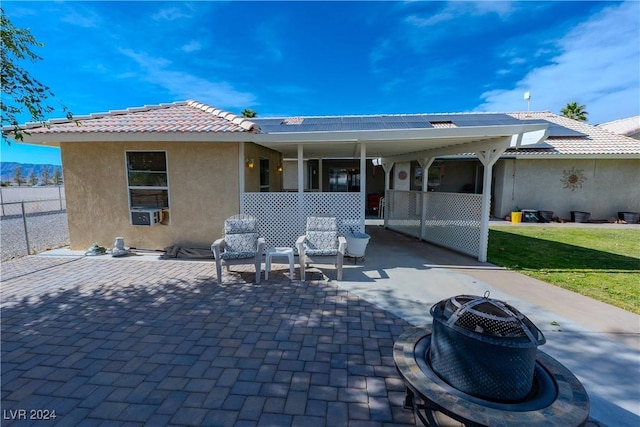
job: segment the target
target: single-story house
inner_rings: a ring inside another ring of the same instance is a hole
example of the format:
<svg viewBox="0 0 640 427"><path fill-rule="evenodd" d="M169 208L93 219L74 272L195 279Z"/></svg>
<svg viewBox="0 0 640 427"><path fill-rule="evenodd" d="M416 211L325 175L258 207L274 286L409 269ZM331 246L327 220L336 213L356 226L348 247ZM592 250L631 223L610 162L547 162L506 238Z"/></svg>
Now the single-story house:
<svg viewBox="0 0 640 427"><path fill-rule="evenodd" d="M264 118L247 119L194 101L187 101L94 114L67 120L51 120L45 125L28 123L24 143L57 146L61 149L71 244L72 249L86 249L94 242L109 246L116 236L124 237L128 246L155 250L174 245L207 248L221 233L224 219L239 212L257 215L269 246L290 246L304 228L304 217L313 214L328 214L339 217L343 232L363 230L369 194L384 196L385 225L486 260L489 215L502 216L516 208L551 210L564 217L571 210L591 211L594 217L613 215L617 210L640 211L640 142L548 113L478 113ZM10 136L11 128L2 130Z"/></svg>

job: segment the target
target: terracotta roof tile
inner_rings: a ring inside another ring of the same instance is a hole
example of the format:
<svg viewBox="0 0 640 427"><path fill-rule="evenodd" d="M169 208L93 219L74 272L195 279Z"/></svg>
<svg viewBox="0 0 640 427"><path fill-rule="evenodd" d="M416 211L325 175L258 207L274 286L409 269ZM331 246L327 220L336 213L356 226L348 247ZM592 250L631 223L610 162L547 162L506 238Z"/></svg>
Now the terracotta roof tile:
<svg viewBox="0 0 640 427"><path fill-rule="evenodd" d="M91 132L110 133L134 133L157 132L163 133L186 132L259 132L259 126L247 119L193 100L168 104L139 107L94 114L86 116L76 116L73 120L57 119L47 121L45 127L40 123L29 123L26 127L31 134L45 133L87 133Z"/></svg>
<svg viewBox="0 0 640 427"><path fill-rule="evenodd" d="M635 116L626 118L600 124L597 126L618 134L630 136L631 135L640 133L640 116Z"/></svg>
<svg viewBox="0 0 640 427"><path fill-rule="evenodd" d="M542 119L576 131L586 135L582 137L577 136L569 137L550 137L545 141L553 148L541 149L519 149L517 154L529 156L579 155L631 155L635 157L640 155L640 141L635 139L614 133L600 127L591 125L548 112L518 112L508 114L523 121L530 120L538 120Z"/></svg>

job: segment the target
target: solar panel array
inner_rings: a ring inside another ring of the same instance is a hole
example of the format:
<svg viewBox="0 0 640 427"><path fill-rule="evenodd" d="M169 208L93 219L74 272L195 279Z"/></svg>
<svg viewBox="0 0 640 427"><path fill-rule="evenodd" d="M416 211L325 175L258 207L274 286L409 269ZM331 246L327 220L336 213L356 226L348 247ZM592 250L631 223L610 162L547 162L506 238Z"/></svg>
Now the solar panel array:
<svg viewBox="0 0 640 427"><path fill-rule="evenodd" d="M469 127L529 124L543 123L549 125L549 137L582 137L587 135L542 119L520 120L507 114L497 113L463 113L461 114L426 114L402 115L335 116L292 117L282 118L253 118L253 122L259 125L263 133L300 132L387 130L408 129L426 129L433 128L432 122L451 122L457 127Z"/></svg>

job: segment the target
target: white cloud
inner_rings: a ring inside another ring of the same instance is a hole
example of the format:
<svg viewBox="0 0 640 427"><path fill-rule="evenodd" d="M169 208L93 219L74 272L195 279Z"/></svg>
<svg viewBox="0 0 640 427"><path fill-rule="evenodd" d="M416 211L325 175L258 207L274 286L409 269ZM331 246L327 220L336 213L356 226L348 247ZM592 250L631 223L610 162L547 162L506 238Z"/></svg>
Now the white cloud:
<svg viewBox="0 0 640 427"><path fill-rule="evenodd" d="M282 60L283 54L280 48L280 42L276 30L281 23L275 22L264 22L255 29L255 36L256 42L260 47L258 51L262 53L258 55L265 59L269 59L276 62Z"/></svg>
<svg viewBox="0 0 640 427"><path fill-rule="evenodd" d="M139 69L136 73L137 78L162 88L180 100L192 99L221 108L246 108L256 104L256 100L253 94L236 90L230 83L223 81L214 81L196 76L185 71L170 69L171 62L162 58L157 58L128 49L120 49L121 53L132 60L138 65Z"/></svg>
<svg viewBox="0 0 640 427"><path fill-rule="evenodd" d="M536 110L549 110L557 113L569 102L577 102L585 105L589 115L589 121L594 124L640 114L640 48L638 44L640 37L640 29L638 22L640 2L626 2L613 6L607 7L570 31L558 42L559 54L553 58L551 64L532 70L510 89L488 91L481 95L484 101L477 109L481 111L519 111L527 108L522 96L525 91L531 91L531 109Z"/></svg>
<svg viewBox="0 0 640 427"><path fill-rule="evenodd" d="M152 19L158 21L172 21L183 18L190 18L192 15L185 13L176 7L171 7L169 8L165 8L161 9L157 12L152 15Z"/></svg>
<svg viewBox="0 0 640 427"><path fill-rule="evenodd" d="M100 16L96 13L86 8L81 9L66 9L65 11L66 13L61 14L60 21L65 23L84 28L99 28L102 24L102 20Z"/></svg>
<svg viewBox="0 0 640 427"><path fill-rule="evenodd" d="M195 40L192 40L186 44L181 47L181 50L187 53L198 51L202 49L202 45L199 41Z"/></svg>

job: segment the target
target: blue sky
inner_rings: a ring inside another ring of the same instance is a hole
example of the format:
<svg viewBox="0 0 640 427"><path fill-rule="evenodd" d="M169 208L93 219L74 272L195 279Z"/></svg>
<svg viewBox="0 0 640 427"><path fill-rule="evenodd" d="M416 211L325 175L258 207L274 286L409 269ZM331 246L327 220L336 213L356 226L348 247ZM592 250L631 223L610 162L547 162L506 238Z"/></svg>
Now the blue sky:
<svg viewBox="0 0 640 427"><path fill-rule="evenodd" d="M255 109L260 117L273 116L492 111L526 111L525 91L531 91L531 109L557 112L573 100L585 105L592 125L640 114L640 2L517 1L293 2L194 1L84 2L71 1L29 2L4 0L2 6L15 27L28 28L45 47L36 49L43 61L23 64L36 79L50 87L57 97L49 101L54 107L66 106L76 115L193 99L239 114L245 108ZM1 146L1 161L60 164L59 149L14 144ZM65 117L60 108L50 118Z"/></svg>

